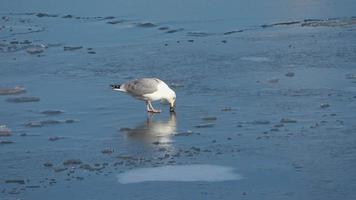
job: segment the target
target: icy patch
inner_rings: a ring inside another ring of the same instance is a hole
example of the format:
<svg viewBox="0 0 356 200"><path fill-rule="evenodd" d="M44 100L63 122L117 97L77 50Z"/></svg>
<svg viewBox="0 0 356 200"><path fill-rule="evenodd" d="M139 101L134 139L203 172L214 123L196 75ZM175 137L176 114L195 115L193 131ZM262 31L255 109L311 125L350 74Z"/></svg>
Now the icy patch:
<svg viewBox="0 0 356 200"><path fill-rule="evenodd" d="M1 125L0 123L0 137L3 136L11 136L12 132L11 133L11 129L10 129L5 125Z"/></svg>
<svg viewBox="0 0 356 200"><path fill-rule="evenodd" d="M250 57L241 57L240 60L248 61L257 62L268 62L272 60L266 57L248 56Z"/></svg>
<svg viewBox="0 0 356 200"><path fill-rule="evenodd" d="M148 168L144 168L131 170L117 175L118 182L122 184L137 183L151 181L165 181L188 182L200 181L211 182L217 182L235 180L239 180L243 178L242 176L234 172L234 168L224 166L203 164L199 164L195 165L186 165L168 166Z"/></svg>

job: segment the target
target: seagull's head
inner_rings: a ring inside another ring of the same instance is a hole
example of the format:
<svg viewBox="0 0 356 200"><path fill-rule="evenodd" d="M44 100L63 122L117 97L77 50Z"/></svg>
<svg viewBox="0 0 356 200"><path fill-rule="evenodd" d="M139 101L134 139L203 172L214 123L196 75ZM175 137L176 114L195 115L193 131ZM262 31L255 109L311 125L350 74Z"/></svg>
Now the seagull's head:
<svg viewBox="0 0 356 200"><path fill-rule="evenodd" d="M176 97L176 93L172 90L171 89L166 99L170 105L170 112L174 112L175 110L176 104L175 106Z"/></svg>

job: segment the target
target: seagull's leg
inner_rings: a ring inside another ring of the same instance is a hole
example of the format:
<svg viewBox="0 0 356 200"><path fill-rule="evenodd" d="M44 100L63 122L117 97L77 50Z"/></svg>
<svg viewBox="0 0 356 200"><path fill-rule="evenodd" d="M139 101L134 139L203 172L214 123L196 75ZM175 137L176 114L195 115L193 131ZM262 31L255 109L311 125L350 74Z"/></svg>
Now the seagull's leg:
<svg viewBox="0 0 356 200"><path fill-rule="evenodd" d="M159 113L162 111L160 110L156 110L152 105L150 101L147 101L148 105L150 109L148 112Z"/></svg>
<svg viewBox="0 0 356 200"><path fill-rule="evenodd" d="M150 107L150 102L148 101L146 101L146 106L147 112L152 112L151 105Z"/></svg>

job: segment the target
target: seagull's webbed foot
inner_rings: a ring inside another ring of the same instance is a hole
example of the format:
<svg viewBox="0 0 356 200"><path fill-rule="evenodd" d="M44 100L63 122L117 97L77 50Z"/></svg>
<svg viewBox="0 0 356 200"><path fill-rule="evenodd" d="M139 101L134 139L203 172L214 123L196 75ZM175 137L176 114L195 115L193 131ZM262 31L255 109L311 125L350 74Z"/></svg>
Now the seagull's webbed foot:
<svg viewBox="0 0 356 200"><path fill-rule="evenodd" d="M158 110L154 109L152 110L148 110L148 112L153 113L161 113L161 110Z"/></svg>

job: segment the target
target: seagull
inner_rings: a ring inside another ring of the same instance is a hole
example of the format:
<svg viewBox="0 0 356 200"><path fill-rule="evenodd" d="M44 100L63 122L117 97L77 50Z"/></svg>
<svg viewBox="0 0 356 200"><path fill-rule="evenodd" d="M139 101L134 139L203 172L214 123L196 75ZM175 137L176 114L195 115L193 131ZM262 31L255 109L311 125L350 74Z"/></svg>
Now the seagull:
<svg viewBox="0 0 356 200"><path fill-rule="evenodd" d="M131 80L125 83L119 85L117 84L110 85L113 90L122 92L126 93L135 98L146 102L147 112L156 113L160 113L162 110L157 110L153 107L151 102L159 100L166 100L170 105L170 112L175 112L175 106L176 94L166 83L161 80L157 78L142 78L140 79Z"/></svg>

